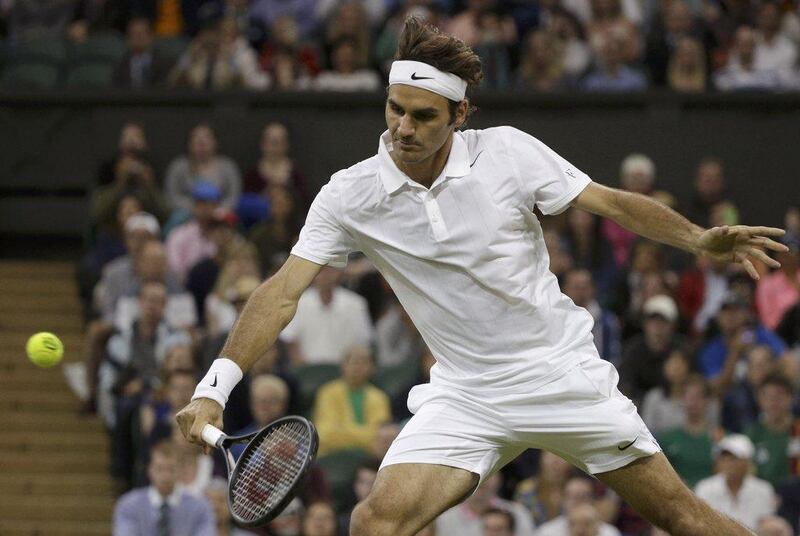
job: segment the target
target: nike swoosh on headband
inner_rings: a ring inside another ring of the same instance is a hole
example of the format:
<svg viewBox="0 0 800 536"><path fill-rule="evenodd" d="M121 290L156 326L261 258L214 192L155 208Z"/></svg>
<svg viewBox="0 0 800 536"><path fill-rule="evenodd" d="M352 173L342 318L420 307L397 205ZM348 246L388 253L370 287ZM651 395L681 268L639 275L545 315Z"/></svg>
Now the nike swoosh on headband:
<svg viewBox="0 0 800 536"><path fill-rule="evenodd" d="M433 77L427 77L417 76L415 71L411 76L411 79L414 80L420 80L433 79Z"/></svg>

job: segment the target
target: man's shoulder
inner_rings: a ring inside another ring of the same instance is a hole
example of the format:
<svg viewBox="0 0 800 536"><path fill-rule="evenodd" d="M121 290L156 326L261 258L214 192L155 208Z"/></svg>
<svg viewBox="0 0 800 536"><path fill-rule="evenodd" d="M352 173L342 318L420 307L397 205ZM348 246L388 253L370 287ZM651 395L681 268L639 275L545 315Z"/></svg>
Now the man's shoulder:
<svg viewBox="0 0 800 536"><path fill-rule="evenodd" d="M184 491L181 495L179 507L196 512L202 512L210 510L210 504L205 498L196 496L188 492Z"/></svg>
<svg viewBox="0 0 800 536"><path fill-rule="evenodd" d="M348 167L336 172L332 175L328 185L342 187L369 179L374 179L377 173L379 165L378 154L358 162Z"/></svg>
<svg viewBox="0 0 800 536"><path fill-rule="evenodd" d="M695 485L695 491L697 494L708 493L714 493L721 489L724 484L724 476L720 474L717 474L701 480Z"/></svg>
<svg viewBox="0 0 800 536"><path fill-rule="evenodd" d="M137 508L147 504L148 499L147 495L148 491L147 487L133 489L125 493L118 499L116 507L118 509L128 509Z"/></svg>

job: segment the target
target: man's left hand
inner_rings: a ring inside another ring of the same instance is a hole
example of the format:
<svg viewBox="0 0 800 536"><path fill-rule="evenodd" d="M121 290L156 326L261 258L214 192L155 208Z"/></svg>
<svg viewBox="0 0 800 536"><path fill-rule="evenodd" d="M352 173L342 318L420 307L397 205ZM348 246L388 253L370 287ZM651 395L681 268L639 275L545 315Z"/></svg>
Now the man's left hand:
<svg viewBox="0 0 800 536"><path fill-rule="evenodd" d="M763 262L768 266L774 268L779 268L781 264L767 254L766 250L779 251L789 251L786 246L775 241L770 238L783 236L786 232L780 228L764 227L753 227L741 225L722 226L709 229L700 234L697 239L697 254L706 256L716 261L740 263L754 280L759 280L759 275L751 260L757 259Z"/></svg>

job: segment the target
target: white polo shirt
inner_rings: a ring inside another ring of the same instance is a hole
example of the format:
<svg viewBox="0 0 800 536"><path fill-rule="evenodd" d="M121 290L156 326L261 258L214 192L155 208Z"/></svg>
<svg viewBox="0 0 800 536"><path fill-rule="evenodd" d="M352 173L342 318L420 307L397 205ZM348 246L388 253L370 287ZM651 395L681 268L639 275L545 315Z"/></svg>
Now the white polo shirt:
<svg viewBox="0 0 800 536"><path fill-rule="evenodd" d="M378 154L332 176L315 198L292 254L322 265L345 266L349 252L362 251L388 281L438 361L431 373L431 382L469 389L509 389L528 391L549 381L592 351L592 316L561 293L555 277L549 270L549 260L539 223L533 212L534 204L545 214L559 214L590 182L590 178L532 136L510 127L455 132L448 162L429 190L403 174L388 154L393 149L388 131L381 136Z"/></svg>

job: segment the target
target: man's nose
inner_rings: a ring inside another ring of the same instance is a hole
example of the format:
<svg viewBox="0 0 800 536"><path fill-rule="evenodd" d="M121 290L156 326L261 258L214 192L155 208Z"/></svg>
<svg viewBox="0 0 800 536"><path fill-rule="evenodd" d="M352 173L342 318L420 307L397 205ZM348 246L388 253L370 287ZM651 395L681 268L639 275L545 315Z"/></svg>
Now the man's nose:
<svg viewBox="0 0 800 536"><path fill-rule="evenodd" d="M414 135L415 129L413 122L408 115L401 116L400 125L398 130L399 136L405 138L410 137Z"/></svg>

